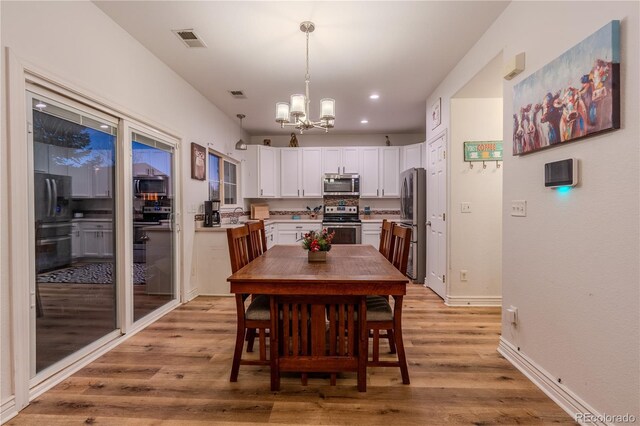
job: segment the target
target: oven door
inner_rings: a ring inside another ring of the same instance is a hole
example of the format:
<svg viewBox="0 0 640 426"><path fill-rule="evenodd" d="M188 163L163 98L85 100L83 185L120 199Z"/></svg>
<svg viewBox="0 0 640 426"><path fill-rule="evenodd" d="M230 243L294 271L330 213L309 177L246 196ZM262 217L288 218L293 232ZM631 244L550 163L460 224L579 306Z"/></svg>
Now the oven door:
<svg viewBox="0 0 640 426"><path fill-rule="evenodd" d="M323 228L326 228L329 233L335 232L332 244L361 244L361 224L345 224L327 223L323 223Z"/></svg>

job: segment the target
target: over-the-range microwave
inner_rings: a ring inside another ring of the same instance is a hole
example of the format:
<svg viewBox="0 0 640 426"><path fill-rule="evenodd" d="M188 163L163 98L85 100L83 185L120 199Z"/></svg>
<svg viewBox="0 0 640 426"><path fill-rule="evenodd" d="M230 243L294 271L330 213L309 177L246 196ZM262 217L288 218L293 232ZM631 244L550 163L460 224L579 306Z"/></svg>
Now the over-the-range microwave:
<svg viewBox="0 0 640 426"><path fill-rule="evenodd" d="M168 196L168 176L138 176L134 178L134 194L139 197L152 194L158 196Z"/></svg>
<svg viewBox="0 0 640 426"><path fill-rule="evenodd" d="M323 191L324 195L351 195L360 196L360 179L358 174L325 174L323 181Z"/></svg>

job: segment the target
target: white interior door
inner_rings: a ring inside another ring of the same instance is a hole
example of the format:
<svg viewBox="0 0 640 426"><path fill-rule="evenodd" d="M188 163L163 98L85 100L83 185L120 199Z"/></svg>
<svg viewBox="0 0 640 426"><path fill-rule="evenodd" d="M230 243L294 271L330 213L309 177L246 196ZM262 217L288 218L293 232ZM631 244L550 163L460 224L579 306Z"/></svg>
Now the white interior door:
<svg viewBox="0 0 640 426"><path fill-rule="evenodd" d="M446 295L446 270L447 260L446 233L447 179L446 156L446 134L443 135L429 143L427 147L427 260L427 268L426 285L444 299Z"/></svg>

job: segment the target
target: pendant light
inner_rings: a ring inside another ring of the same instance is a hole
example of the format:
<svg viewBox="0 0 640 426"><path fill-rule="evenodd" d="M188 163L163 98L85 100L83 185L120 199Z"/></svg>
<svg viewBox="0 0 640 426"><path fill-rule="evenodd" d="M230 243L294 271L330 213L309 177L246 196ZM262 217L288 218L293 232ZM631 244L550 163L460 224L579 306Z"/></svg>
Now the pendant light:
<svg viewBox="0 0 640 426"><path fill-rule="evenodd" d="M247 150L247 144L244 142L242 138L236 142L235 147L236 150ZM239 117L241 130L242 130L242 121L246 116L243 114L238 114L235 116Z"/></svg>

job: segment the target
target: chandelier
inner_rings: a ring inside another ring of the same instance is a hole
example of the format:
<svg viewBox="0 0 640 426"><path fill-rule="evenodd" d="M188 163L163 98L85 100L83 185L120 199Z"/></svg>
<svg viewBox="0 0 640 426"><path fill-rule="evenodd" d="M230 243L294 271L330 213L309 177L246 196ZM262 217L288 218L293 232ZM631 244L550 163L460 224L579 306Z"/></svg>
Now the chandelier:
<svg viewBox="0 0 640 426"><path fill-rule="evenodd" d="M325 132L334 127L335 115L335 100L330 98L323 98L320 102L320 117L318 121L309 121L309 107L310 103L309 92L310 75L309 72L309 34L314 31L315 27L314 23L309 21L305 21L300 24L300 30L306 34L306 63L305 86L305 94L295 94L290 96L290 104L285 102L276 102L276 122L280 123L281 128L288 127L294 127L299 130L301 135L306 130L316 128L325 130Z"/></svg>

